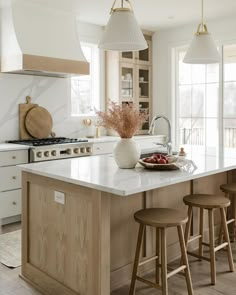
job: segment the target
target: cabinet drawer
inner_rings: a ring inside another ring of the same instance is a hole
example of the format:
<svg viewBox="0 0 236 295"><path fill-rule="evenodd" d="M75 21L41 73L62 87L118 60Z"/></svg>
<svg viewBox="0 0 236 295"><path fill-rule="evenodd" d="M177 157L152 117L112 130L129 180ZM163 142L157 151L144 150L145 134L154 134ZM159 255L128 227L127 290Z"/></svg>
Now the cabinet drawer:
<svg viewBox="0 0 236 295"><path fill-rule="evenodd" d="M19 150L17 151L12 151L0 152L0 166L8 166L15 165L19 164L28 163L28 150Z"/></svg>
<svg viewBox="0 0 236 295"><path fill-rule="evenodd" d="M9 217L21 214L21 189L17 190L16 190L5 192L1 192L0 195L0 219L3 218Z"/></svg>
<svg viewBox="0 0 236 295"><path fill-rule="evenodd" d="M14 166L11 166L7 167L0 167L0 191L4 191L21 188L21 171L19 167Z"/></svg>
<svg viewBox="0 0 236 295"><path fill-rule="evenodd" d="M108 142L104 143L97 143L93 144L93 154L96 155L112 153L114 149L114 147L116 143L117 142Z"/></svg>

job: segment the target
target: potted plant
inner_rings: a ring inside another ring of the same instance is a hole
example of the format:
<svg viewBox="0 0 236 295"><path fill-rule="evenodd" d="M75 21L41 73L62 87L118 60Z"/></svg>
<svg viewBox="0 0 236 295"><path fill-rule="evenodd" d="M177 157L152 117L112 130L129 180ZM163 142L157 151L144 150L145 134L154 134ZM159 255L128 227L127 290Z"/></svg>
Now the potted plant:
<svg viewBox="0 0 236 295"><path fill-rule="evenodd" d="M99 121L99 125L104 127L107 129L112 129L118 133L121 138L116 145L114 151L114 157L117 164L120 168L134 168L138 161L140 157L141 152L139 147L133 137L136 132L142 125L148 117L146 113L141 112L135 107L133 103L123 103L120 105L112 101L109 101L107 109L107 112L97 112L100 119Z"/></svg>

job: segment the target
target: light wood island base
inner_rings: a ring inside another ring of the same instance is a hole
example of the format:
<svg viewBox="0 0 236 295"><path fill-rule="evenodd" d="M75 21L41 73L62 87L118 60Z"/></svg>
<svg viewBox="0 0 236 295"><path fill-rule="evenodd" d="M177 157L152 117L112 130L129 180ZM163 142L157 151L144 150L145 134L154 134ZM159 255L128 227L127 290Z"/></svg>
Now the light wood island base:
<svg viewBox="0 0 236 295"><path fill-rule="evenodd" d="M219 189L219 185L232 179L232 172L225 172L149 191L125 197L115 195L26 172L22 172L23 190L22 196L23 200L22 231L23 236L22 259L22 276L35 287L47 295L109 295L111 291L125 285L130 280L136 245L138 227L133 218L134 212L143 208L154 207L169 207L186 209L182 201L183 196L194 192L224 195ZM174 230L170 230L167 237L168 249L168 257L171 261L179 256L179 249L177 236ZM155 251L154 241L155 237L154 232L149 228L146 232L142 251L143 257L148 256ZM54 191L64 192L65 196L65 204L60 204L54 201ZM149 272L153 269L154 265L146 265L140 272ZM199 225L193 224L193 231Z"/></svg>

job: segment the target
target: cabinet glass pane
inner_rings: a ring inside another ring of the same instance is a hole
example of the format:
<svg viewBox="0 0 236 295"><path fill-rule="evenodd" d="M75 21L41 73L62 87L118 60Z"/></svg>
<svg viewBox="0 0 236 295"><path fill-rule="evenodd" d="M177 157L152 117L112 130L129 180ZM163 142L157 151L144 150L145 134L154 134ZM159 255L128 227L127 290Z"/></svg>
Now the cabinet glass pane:
<svg viewBox="0 0 236 295"><path fill-rule="evenodd" d="M140 69L139 72L139 97L144 98L148 98L149 96L149 70Z"/></svg>
<svg viewBox="0 0 236 295"><path fill-rule="evenodd" d="M121 89L121 93L122 97L128 98L132 98L133 96L133 69L131 68L127 68L123 67L122 70Z"/></svg>
<svg viewBox="0 0 236 295"><path fill-rule="evenodd" d="M149 102L139 102L139 109L140 113L146 113L144 114L149 115L149 107ZM149 130L149 116L148 117L146 120L143 124L141 128L141 130Z"/></svg>
<svg viewBox="0 0 236 295"><path fill-rule="evenodd" d="M133 59L133 52L122 52L122 58L131 59Z"/></svg>
<svg viewBox="0 0 236 295"><path fill-rule="evenodd" d="M149 48L147 48L147 49L139 51L138 53L138 57L140 61L144 61L148 62L149 60Z"/></svg>

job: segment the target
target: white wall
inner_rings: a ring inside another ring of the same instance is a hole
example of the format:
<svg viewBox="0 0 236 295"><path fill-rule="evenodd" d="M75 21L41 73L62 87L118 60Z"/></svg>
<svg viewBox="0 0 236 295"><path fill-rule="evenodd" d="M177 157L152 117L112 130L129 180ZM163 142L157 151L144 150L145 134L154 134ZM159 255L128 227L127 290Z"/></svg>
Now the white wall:
<svg viewBox="0 0 236 295"><path fill-rule="evenodd" d="M24 75L4 74L0 74L0 100L1 104L0 109L0 142L4 142L5 140L18 139L19 135L18 112L18 103L25 103L25 97L29 94L32 98L32 102L46 108L51 114L53 118L53 131L56 131L57 136L80 137L85 136L87 131L82 122L82 118L71 118L70 113L70 79L46 77L40 77ZM83 23L79 23L78 27L79 31L80 41L96 43L100 37L102 32L102 27ZM104 99L104 78L102 80L101 94ZM104 69L102 67L101 72L102 77L104 77Z"/></svg>
<svg viewBox="0 0 236 295"><path fill-rule="evenodd" d="M153 104L153 114L163 114L172 119L172 109L173 103L171 99L171 78L172 74L171 69L171 48L184 45L189 44L197 28L197 24L175 28L175 29L157 32L153 35L153 95L154 99ZM217 43L222 44L220 43L236 42L236 18L232 19L224 19L216 21L207 22L209 33L210 31ZM157 131L164 133L162 124L160 124L161 128Z"/></svg>

